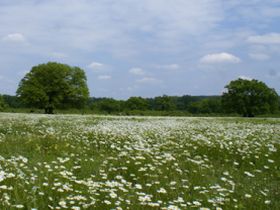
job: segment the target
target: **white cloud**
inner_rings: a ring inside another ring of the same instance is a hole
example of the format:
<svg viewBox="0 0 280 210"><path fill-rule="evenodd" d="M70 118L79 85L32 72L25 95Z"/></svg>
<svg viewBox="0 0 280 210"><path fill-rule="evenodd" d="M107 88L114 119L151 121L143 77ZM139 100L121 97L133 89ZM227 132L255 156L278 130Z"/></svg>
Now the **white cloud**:
<svg viewBox="0 0 280 210"><path fill-rule="evenodd" d="M252 36L248 37L247 41L254 44L280 44L280 33L268 33L268 34Z"/></svg>
<svg viewBox="0 0 280 210"><path fill-rule="evenodd" d="M180 66L179 64L168 64L166 65L157 65L156 67L159 69L173 70L177 70L181 67Z"/></svg>
<svg viewBox="0 0 280 210"><path fill-rule="evenodd" d="M9 34L2 38L4 39L1 39L5 42L17 43L21 43L25 42L25 38L23 34L19 33L11 33L13 34Z"/></svg>
<svg viewBox="0 0 280 210"><path fill-rule="evenodd" d="M94 71L100 71L104 66L104 64L97 62L92 62L92 63L88 65L88 68L92 69Z"/></svg>
<svg viewBox="0 0 280 210"><path fill-rule="evenodd" d="M190 0L186 1L180 0L169 1L155 0L127 1L129 0L107 1L98 0L96 1L73 1L66 0L42 1L32 0L25 4L11 1L1 5L0 10L1 16L0 25L5 25L5 31L10 31L16 28L23 33L29 33L29 40L37 44L40 49L51 45L64 47L90 50L91 52L101 50L119 55L122 54L129 55L149 47L151 43L155 43L156 47L160 48L171 47L176 49L175 43L179 40L187 37L187 35L199 34L215 27L223 18L223 9L218 0ZM147 39L136 35L136 34L147 34L152 35Z"/></svg>
<svg viewBox="0 0 280 210"><path fill-rule="evenodd" d="M270 59L270 56L266 54L262 53L250 53L249 55L252 59L261 61L265 61Z"/></svg>
<svg viewBox="0 0 280 210"><path fill-rule="evenodd" d="M100 80L110 80L112 77L109 75L99 75L98 78Z"/></svg>
<svg viewBox="0 0 280 210"><path fill-rule="evenodd" d="M242 75L238 77L239 79L248 80L250 81L254 79L253 78L246 76Z"/></svg>
<svg viewBox="0 0 280 210"><path fill-rule="evenodd" d="M141 68L131 68L129 71L130 74L139 75L144 75L145 73L145 71Z"/></svg>
<svg viewBox="0 0 280 210"><path fill-rule="evenodd" d="M224 53L210 54L206 55L201 58L200 61L201 63L208 64L225 63L237 63L241 62L241 59L231 54L223 52Z"/></svg>
<svg viewBox="0 0 280 210"><path fill-rule="evenodd" d="M157 84L162 83L162 81L158 79L151 77L145 77L136 81L137 83L146 84Z"/></svg>
<svg viewBox="0 0 280 210"><path fill-rule="evenodd" d="M200 67L212 69L225 69L223 65L197 65L200 57L209 53L231 52L235 55L254 53L250 57L254 59L267 59L257 53L266 53L272 57L269 63L261 62L257 63L247 55L238 69L233 66L226 66L230 71L223 72L224 79L220 79L217 85L233 74L237 76L252 71L263 73L262 69L268 69L267 65L278 66L279 45L249 44L257 38L250 38L251 42L247 41L248 37L255 35L261 35L273 32L280 33L278 29L279 5L272 6L271 2L276 0L263 1L257 0L246 1L238 0L233 1L215 0L147 0L136 1L124 0L97 0L93 1L57 0L50 1L32 0L27 2L3 0L0 7L0 43L1 71L12 78L16 72L36 64L51 56L61 58L65 56L58 53L65 52L69 56L67 61L74 65L85 67L89 74L95 73L95 77L88 77L90 85L98 76L109 74L114 78L112 72L120 77L122 86L131 86L131 78L127 76L130 67L143 67L145 74L138 72L139 76L133 79L140 87L140 83L151 83L161 79L169 85L170 92L184 89L193 94L194 83L198 83L200 93L205 90L210 91L215 89L215 85L210 87L204 80L196 79L201 77L201 71L197 71ZM205 64L212 63L232 63L240 62L240 58L234 59L214 58L210 56ZM6 36L6 40L25 40L24 44L7 44L3 41ZM204 76L213 81L216 74L207 70ZM148 94L165 91L155 85L154 89L147 91ZM109 88L118 90L119 83L113 83ZM179 83L185 77L191 78L189 83ZM265 50L256 50L252 48L263 46ZM153 72L158 70L157 74L164 73L158 78ZM168 80L173 72L175 72L170 83ZM254 70L248 70L247 66L254 66ZM16 32L21 35L11 36L11 34ZM190 71L179 71L186 67ZM138 94L147 94L143 91L139 90ZM266 8L264 13L260 12L262 8ZM123 66L130 66L124 71ZM109 66L112 62L115 66ZM276 88L280 88L277 82ZM144 67L149 67L150 71Z"/></svg>

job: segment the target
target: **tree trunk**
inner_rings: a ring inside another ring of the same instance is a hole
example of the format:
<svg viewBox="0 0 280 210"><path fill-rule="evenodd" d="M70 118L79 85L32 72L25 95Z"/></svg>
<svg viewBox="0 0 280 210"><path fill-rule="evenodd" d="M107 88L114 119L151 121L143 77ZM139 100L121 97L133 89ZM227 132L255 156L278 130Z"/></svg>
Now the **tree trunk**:
<svg viewBox="0 0 280 210"><path fill-rule="evenodd" d="M54 112L52 111L54 111L53 107L50 107L49 110L49 114L54 114Z"/></svg>
<svg viewBox="0 0 280 210"><path fill-rule="evenodd" d="M243 113L243 117L247 117L250 118L255 117L255 115L251 113Z"/></svg>
<svg viewBox="0 0 280 210"><path fill-rule="evenodd" d="M54 111L53 107L46 107L45 110L45 114L54 114L54 112L52 111Z"/></svg>

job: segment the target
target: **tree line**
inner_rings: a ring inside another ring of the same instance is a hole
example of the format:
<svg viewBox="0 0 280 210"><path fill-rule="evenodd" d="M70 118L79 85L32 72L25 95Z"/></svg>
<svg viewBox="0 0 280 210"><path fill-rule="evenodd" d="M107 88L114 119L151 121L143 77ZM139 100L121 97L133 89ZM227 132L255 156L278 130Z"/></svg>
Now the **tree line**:
<svg viewBox="0 0 280 210"><path fill-rule="evenodd" d="M75 104L58 107L59 110L84 109L91 113L106 114L116 114L131 115L135 114L146 115L186 115L190 114L195 115L216 115L239 114L243 115L243 113L239 113L227 105L221 96L193 96L189 95L179 96L170 96L165 95L152 98L132 97L126 100L119 100L111 98L101 98L89 97L84 106ZM17 96L5 95L0 96L0 111L12 109L16 110L19 109L27 109L32 112L33 108L25 105ZM256 113L256 114L248 114L248 116L252 116L258 114L271 114L279 112L279 104L277 104L274 110Z"/></svg>
<svg viewBox="0 0 280 210"><path fill-rule="evenodd" d="M94 113L113 114L128 114L139 113L145 114L145 111L154 111L159 113L161 112L172 113L176 114L176 112L196 114L212 114L224 113L221 101L221 96L193 96L189 95L179 96L172 96L162 95L164 96L153 97L155 98L131 97L126 100L119 100L111 98L103 98L89 97L85 105L81 107L80 105L74 104L69 104L66 106L61 106L57 108L61 110L74 109L81 109L81 108L90 110ZM0 102L2 110L9 108L18 109L30 109L32 108L21 101L19 97L15 96L7 95L2 95Z"/></svg>
<svg viewBox="0 0 280 210"><path fill-rule="evenodd" d="M101 98L89 97L89 91L87 85L87 80L85 72L78 67L72 67L65 64L50 62L45 64L41 64L33 67L29 73L20 81L16 96L4 95L0 96L0 111L7 110L10 108L17 109L42 109L48 114L53 114L55 110L67 110L72 109L87 110L92 113L133 115L131 114L152 115L167 115L210 114L237 114L246 117L251 117L262 114L274 114L279 112L279 97L274 89L269 87L261 81L240 79L234 80L225 86L226 90L221 96L193 96L189 95L179 96L169 96L165 95L152 98L132 97L126 100L118 100L111 98Z"/></svg>
<svg viewBox="0 0 280 210"><path fill-rule="evenodd" d="M224 111L222 110L221 97L219 96L192 96L188 95L180 96L170 96L164 95L156 97L152 98L132 97L126 100L118 100L111 98L91 98L88 105L90 109L94 110L98 112L103 112L111 114L114 113L124 113L128 114L132 113L145 113L145 111L149 111L151 113L152 111L160 113L160 112L164 113L173 113L175 114L181 112L196 114L222 113Z"/></svg>

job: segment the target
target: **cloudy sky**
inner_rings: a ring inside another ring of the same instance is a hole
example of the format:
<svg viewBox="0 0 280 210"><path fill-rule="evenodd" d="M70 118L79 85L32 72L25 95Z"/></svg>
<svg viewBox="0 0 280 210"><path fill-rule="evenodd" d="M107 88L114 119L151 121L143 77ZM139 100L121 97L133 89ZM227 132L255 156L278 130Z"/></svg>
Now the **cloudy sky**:
<svg viewBox="0 0 280 210"><path fill-rule="evenodd" d="M221 94L225 85L230 81L239 77L248 78L253 78L264 81L268 86L275 88L280 93L280 0L140 0L0 0L0 94L15 94L19 81L33 66L50 61L55 61L83 68L86 72L91 95L97 97L104 96L124 99L133 96L149 97L166 94L171 95L214 95Z"/></svg>

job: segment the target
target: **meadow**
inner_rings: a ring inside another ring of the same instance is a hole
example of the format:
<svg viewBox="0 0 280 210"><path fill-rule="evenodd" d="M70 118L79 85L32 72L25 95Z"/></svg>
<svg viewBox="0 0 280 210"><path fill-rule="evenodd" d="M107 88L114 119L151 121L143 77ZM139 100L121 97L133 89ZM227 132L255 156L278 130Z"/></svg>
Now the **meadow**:
<svg viewBox="0 0 280 210"><path fill-rule="evenodd" d="M26 209L30 210L49 209L119 209L160 209L164 210L183 209L270 209L280 209L280 119L208 118L182 117L131 117L79 115L1 114L0 115L0 209Z"/></svg>

